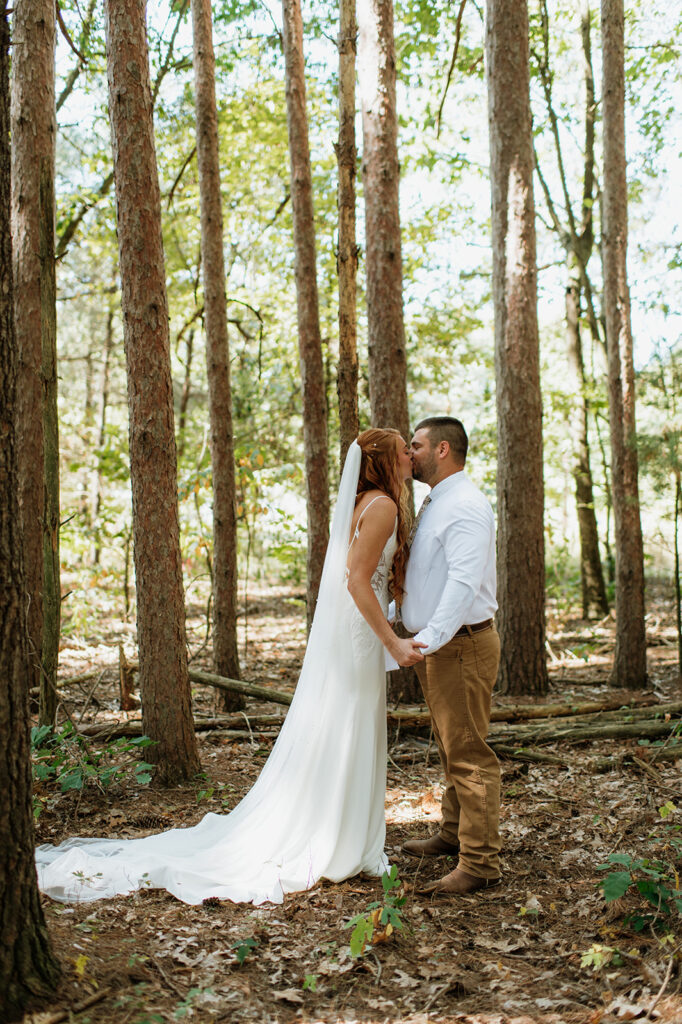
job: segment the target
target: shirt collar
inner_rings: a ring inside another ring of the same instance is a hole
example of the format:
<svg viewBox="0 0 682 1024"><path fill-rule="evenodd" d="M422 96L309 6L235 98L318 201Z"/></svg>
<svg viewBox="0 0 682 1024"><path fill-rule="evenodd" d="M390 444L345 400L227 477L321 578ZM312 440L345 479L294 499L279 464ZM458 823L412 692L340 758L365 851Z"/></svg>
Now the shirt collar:
<svg viewBox="0 0 682 1024"><path fill-rule="evenodd" d="M466 478L465 472L462 470L449 475L433 487L430 492L430 496L432 501L458 487Z"/></svg>

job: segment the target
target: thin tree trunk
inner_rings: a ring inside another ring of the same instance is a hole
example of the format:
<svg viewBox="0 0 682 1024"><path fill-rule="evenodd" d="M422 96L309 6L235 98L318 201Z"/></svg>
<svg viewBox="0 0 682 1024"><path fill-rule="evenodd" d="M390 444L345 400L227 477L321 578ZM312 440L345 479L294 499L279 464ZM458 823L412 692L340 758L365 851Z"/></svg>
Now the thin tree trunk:
<svg viewBox="0 0 682 1024"><path fill-rule="evenodd" d="M340 0L339 57L339 135L337 148L338 178L338 254L337 259L339 302L339 357L337 386L340 427L340 465L343 465L348 448L359 432L357 389L358 385L357 320L356 303L358 256L356 237L356 198L355 185L357 156L355 134L355 73L357 42L357 26L354 0Z"/></svg>
<svg viewBox="0 0 682 1024"><path fill-rule="evenodd" d="M101 510L102 492L102 452L106 437L106 419L109 401L111 355L113 350L113 331L114 309L110 308L107 315L105 331L104 357L101 380L101 396L97 446L98 450L97 463L93 476L93 485L91 505L92 509L93 535L93 546L92 559L93 565L99 565L101 554L101 547L99 519Z"/></svg>
<svg viewBox="0 0 682 1024"><path fill-rule="evenodd" d="M314 613L328 539L329 520L327 420L324 372L320 332L312 190L304 71L303 40L300 0L283 0L283 35L285 62L287 117L290 159L299 345L303 403L303 425L308 525L307 574L307 618L309 627Z"/></svg>
<svg viewBox="0 0 682 1024"><path fill-rule="evenodd" d="M580 328L580 289L579 280L572 276L566 291L566 332L568 363L573 385L573 397L571 413L571 431L573 443L573 472L580 541L580 555L582 612L584 619L601 618L608 613L609 608L602 568L595 510L588 433L588 410L585 392L585 379Z"/></svg>
<svg viewBox="0 0 682 1024"><path fill-rule="evenodd" d="M502 647L499 680L502 691L516 694L545 693L548 685L545 646L542 428L537 313L534 209L532 179L533 167L529 83L527 6L525 0L489 0L486 33L491 170L498 448L498 624Z"/></svg>
<svg viewBox="0 0 682 1024"><path fill-rule="evenodd" d="M223 224L220 183L218 125L215 90L215 61L213 48L211 0L192 0L197 147L201 214L201 249L204 292L207 370L209 395L210 438L213 486L213 658L216 674L236 679L240 676L237 639L237 540L235 469L223 241ZM224 710L232 711L244 706L243 697L225 692L221 702Z"/></svg>
<svg viewBox="0 0 682 1024"><path fill-rule="evenodd" d="M169 782L192 777L200 767L192 720L188 673L177 501L177 472L167 306L161 226L160 198L154 142L144 0L105 0L109 106L113 146L123 316L128 379L130 450L141 698L145 729L154 742L147 755L158 764L160 777Z"/></svg>
<svg viewBox="0 0 682 1024"><path fill-rule="evenodd" d="M10 206L10 136L8 58L10 36L6 0L2 0L0 11L0 434L3 440L0 446L0 562L3 567L3 582L0 594L0 729L3 739L0 749L0 1020L19 1021L28 1001L49 996L57 985L60 969L52 953L40 901L35 870L27 693L30 675L25 616L25 590L22 560L24 541L20 527L18 495L18 451L20 440L16 421L18 354L14 328Z"/></svg>
<svg viewBox="0 0 682 1024"><path fill-rule="evenodd" d="M627 199L624 96L624 13L622 0L602 0L603 87L602 94L604 168L603 173L603 232L604 304L607 336L612 483L616 547L616 644L611 682L618 687L637 688L646 685L646 653L643 550L639 505L635 410L635 386L629 293L626 264L627 242Z"/></svg>
<svg viewBox="0 0 682 1024"><path fill-rule="evenodd" d="M675 614L677 629L677 674L682 678L682 592L680 588L680 511L682 507L682 480L679 469L675 469L675 521L674 525L675 535Z"/></svg>
<svg viewBox="0 0 682 1024"><path fill-rule="evenodd" d="M594 194L594 147L596 111L591 53L591 19L589 2L582 0L580 8L583 72L585 87L585 135L582 206L580 224L574 215L565 169L559 127L552 96L553 76L550 64L550 19L546 0L542 0L540 7L542 51L536 55L554 141L565 215L564 223L536 159L536 171L543 190L554 229L561 240L566 254L568 277L565 300L567 356L572 385L571 433L573 445L573 469L580 540L581 586L584 618L602 616L609 611L601 562L594 502L588 431L588 407L580 326L581 292L586 293L588 318L596 325L591 308L591 289L587 268L594 245L593 218Z"/></svg>
<svg viewBox="0 0 682 1024"><path fill-rule="evenodd" d="M367 280L368 344L371 419L375 426L397 428L407 440L410 429L406 380L407 368L402 289L402 262L399 205L399 166L397 144L396 75L392 0L363 0L358 9L359 36L358 51L358 67L361 96L363 131L363 160L362 167L365 220Z"/></svg>
<svg viewBox="0 0 682 1024"><path fill-rule="evenodd" d="M20 442L19 495L24 546L32 685L40 685L40 724L53 724L56 712L56 674L59 628L59 555L58 544L59 506L56 374L56 302L54 248L55 77L54 60L55 34L55 6L48 0L19 0L15 9L12 31L12 228L14 243L14 287L18 311L16 326L19 355L18 424Z"/></svg>
<svg viewBox="0 0 682 1024"><path fill-rule="evenodd" d="M192 326L188 331L185 349L184 377L182 391L180 397L178 416L178 429L177 434L178 458L182 459L184 455L186 439L186 422L190 398L192 394L192 368L194 337L194 329Z"/></svg>

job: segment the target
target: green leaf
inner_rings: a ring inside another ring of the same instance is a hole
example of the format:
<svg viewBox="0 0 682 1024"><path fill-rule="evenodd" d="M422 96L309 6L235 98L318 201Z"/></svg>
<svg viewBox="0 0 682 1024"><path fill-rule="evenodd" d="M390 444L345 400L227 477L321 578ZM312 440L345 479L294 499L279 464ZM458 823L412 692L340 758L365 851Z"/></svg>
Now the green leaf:
<svg viewBox="0 0 682 1024"><path fill-rule="evenodd" d="M358 957L362 955L364 951L367 941L371 941L374 929L373 923L370 916L365 917L361 916L356 925L351 935L350 942L350 952L353 957Z"/></svg>
<svg viewBox="0 0 682 1024"><path fill-rule="evenodd" d="M601 883L605 900L608 902L621 898L625 893L632 883L632 878L630 872L612 872Z"/></svg>

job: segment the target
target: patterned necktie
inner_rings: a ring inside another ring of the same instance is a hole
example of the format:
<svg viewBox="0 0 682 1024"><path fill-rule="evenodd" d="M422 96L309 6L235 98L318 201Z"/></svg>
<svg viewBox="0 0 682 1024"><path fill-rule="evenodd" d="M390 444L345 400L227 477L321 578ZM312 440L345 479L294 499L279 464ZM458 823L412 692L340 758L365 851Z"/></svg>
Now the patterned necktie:
<svg viewBox="0 0 682 1024"><path fill-rule="evenodd" d="M416 517L412 525L406 544L408 551L411 547L413 542L421 519L427 507L432 500L431 495L427 495L424 500Z"/></svg>

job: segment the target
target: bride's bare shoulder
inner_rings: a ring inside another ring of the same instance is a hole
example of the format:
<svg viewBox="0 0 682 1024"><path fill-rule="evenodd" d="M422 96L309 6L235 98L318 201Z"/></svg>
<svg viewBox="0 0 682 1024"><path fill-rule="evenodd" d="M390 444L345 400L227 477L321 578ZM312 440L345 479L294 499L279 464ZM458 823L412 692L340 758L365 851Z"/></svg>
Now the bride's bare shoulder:
<svg viewBox="0 0 682 1024"><path fill-rule="evenodd" d="M366 520L369 516L373 519L383 519L394 518L397 513L397 505L394 499L379 489L363 492L356 500L355 512L353 518L356 523L361 519Z"/></svg>

